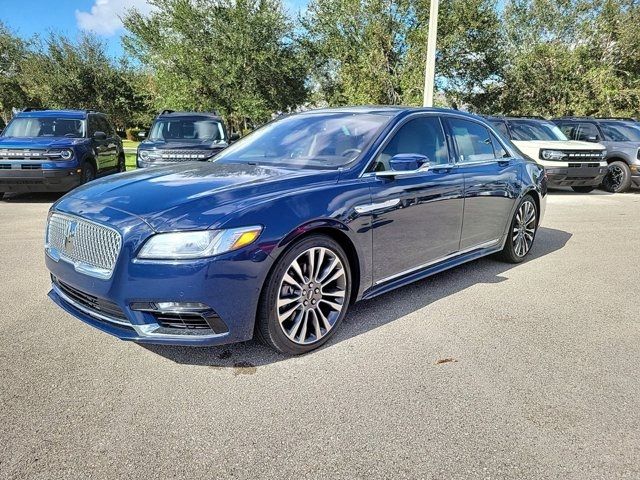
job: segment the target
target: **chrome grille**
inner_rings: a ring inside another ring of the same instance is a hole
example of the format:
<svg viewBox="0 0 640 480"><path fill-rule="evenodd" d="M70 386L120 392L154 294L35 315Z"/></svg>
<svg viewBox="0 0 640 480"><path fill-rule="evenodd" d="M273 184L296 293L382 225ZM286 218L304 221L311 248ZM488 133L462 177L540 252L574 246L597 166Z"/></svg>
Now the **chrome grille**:
<svg viewBox="0 0 640 480"><path fill-rule="evenodd" d="M170 149L166 150L159 150L155 157L149 159L164 162L171 162L194 161L207 159L214 155L217 152L209 150L173 150Z"/></svg>
<svg viewBox="0 0 640 480"><path fill-rule="evenodd" d="M110 278L120 251L122 243L122 237L116 230L81 218L59 213L54 213L50 216L47 231L47 253L55 260L63 260L73 264L76 270L82 273L101 278Z"/></svg>

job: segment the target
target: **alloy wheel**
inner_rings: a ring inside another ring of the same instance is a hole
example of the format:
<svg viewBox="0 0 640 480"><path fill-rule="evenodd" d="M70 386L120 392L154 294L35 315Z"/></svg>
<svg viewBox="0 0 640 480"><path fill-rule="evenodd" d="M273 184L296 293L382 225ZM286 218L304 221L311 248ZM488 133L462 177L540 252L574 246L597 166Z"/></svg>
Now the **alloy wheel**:
<svg viewBox="0 0 640 480"><path fill-rule="evenodd" d="M515 253L520 257L524 257L528 252L532 246L535 233L536 221L536 211L535 206L530 200L525 200L520 206L516 215L512 233L512 239Z"/></svg>
<svg viewBox="0 0 640 480"><path fill-rule="evenodd" d="M605 178L606 185L612 192L618 191L624 180L624 171L620 166L616 165L610 165L608 171L607 175Z"/></svg>
<svg viewBox="0 0 640 480"><path fill-rule="evenodd" d="M328 334L336 323L345 307L347 280L345 268L339 256L327 247L313 247L306 250L296 257L286 271L280 285L276 308L279 325L286 336L295 343L305 345L316 342Z"/></svg>

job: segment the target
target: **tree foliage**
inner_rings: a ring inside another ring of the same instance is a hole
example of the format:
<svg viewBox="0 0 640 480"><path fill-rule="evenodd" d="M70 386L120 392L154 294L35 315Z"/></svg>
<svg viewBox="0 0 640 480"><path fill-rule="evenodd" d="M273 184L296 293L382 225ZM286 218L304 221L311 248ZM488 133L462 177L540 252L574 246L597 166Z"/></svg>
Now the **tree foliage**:
<svg viewBox="0 0 640 480"><path fill-rule="evenodd" d="M307 72L295 39L293 24L285 14L280 0L151 0L156 9L148 16L133 10L123 19L128 32L124 39L125 48L153 72L155 85L155 107L162 108L205 110L219 110L238 126L246 120L259 121L267 120L273 112L287 111L300 105L306 98L305 83Z"/></svg>

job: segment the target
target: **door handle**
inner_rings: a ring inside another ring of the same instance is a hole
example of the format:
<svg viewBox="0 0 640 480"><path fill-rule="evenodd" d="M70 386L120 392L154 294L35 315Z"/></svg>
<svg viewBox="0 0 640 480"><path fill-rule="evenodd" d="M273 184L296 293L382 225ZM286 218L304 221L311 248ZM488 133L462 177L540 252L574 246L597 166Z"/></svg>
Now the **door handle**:
<svg viewBox="0 0 640 480"><path fill-rule="evenodd" d="M499 160L498 163L500 166L505 167L511 165L512 162L511 159L502 159L504 160Z"/></svg>

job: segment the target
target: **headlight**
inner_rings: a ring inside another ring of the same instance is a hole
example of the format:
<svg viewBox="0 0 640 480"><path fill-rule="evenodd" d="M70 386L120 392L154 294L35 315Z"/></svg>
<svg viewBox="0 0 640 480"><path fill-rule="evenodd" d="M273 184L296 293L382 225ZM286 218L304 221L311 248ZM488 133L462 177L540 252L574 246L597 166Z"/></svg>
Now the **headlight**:
<svg viewBox="0 0 640 480"><path fill-rule="evenodd" d="M253 226L232 229L166 233L154 235L147 241L138 255L139 259L157 259L172 260L206 258L239 249L252 243L258 238L262 230L262 226Z"/></svg>
<svg viewBox="0 0 640 480"><path fill-rule="evenodd" d="M139 156L141 160L146 161L149 157L149 151L145 150L140 150L139 152Z"/></svg>
<svg viewBox="0 0 640 480"><path fill-rule="evenodd" d="M60 155L63 160L70 160L73 156L73 151L69 149L63 149L62 151L61 149Z"/></svg>
<svg viewBox="0 0 640 480"><path fill-rule="evenodd" d="M540 158L546 160L563 160L566 156L567 155L563 152L558 150L541 150L540 154Z"/></svg>

